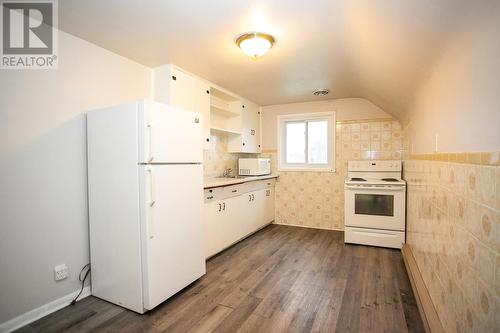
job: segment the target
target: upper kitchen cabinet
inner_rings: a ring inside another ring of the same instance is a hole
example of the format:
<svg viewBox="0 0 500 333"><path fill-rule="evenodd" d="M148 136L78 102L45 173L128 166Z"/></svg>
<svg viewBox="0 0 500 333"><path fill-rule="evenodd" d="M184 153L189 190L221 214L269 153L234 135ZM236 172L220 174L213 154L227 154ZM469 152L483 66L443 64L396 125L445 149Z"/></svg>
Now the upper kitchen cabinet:
<svg viewBox="0 0 500 333"><path fill-rule="evenodd" d="M207 150L210 144L210 84L204 80L184 71L176 66L170 64L158 67L153 69L153 100L202 114L203 120L203 126L204 130L203 134L204 146Z"/></svg>
<svg viewBox="0 0 500 333"><path fill-rule="evenodd" d="M236 135L228 137L228 151L235 153L260 153L261 151L260 116L261 118L260 106L249 101L242 100L241 105L241 115L236 119L242 135Z"/></svg>
<svg viewBox="0 0 500 333"><path fill-rule="evenodd" d="M172 64L168 64L153 69L153 99L156 101L199 113L203 118L203 137L205 149L211 149L211 131L228 134L228 151L234 153L260 153L260 110L259 106L188 72Z"/></svg>
<svg viewBox="0 0 500 333"><path fill-rule="evenodd" d="M218 132L225 133L229 135L241 135L241 120L240 122L242 103L240 98L220 88L217 88L212 86L210 90L210 112L211 122L210 127L213 132Z"/></svg>

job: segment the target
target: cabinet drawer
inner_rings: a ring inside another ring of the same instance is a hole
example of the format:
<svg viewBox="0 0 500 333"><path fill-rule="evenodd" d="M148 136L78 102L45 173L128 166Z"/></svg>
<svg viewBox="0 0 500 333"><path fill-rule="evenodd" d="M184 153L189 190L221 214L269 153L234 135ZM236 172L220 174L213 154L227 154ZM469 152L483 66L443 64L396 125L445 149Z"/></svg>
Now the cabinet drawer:
<svg viewBox="0 0 500 333"><path fill-rule="evenodd" d="M269 179L267 180L253 181L240 184L224 186L207 189L204 190L204 194L205 202L210 202L223 199L229 198L240 195L246 193L255 191L263 189L268 189L274 187L275 183L275 179Z"/></svg>
<svg viewBox="0 0 500 333"><path fill-rule="evenodd" d="M237 196L244 192L244 185L246 184L237 184L239 185L235 185L227 186L223 188L224 196L226 198Z"/></svg>
<svg viewBox="0 0 500 333"><path fill-rule="evenodd" d="M273 187L275 183L275 181L274 179L270 179L268 180L264 180L251 182L247 183L249 185L247 189L249 191L255 191L263 189L267 189Z"/></svg>
<svg viewBox="0 0 500 333"><path fill-rule="evenodd" d="M210 202L211 202L225 198L224 197L224 187L216 187L218 188L205 189L204 192L204 197L205 203Z"/></svg>

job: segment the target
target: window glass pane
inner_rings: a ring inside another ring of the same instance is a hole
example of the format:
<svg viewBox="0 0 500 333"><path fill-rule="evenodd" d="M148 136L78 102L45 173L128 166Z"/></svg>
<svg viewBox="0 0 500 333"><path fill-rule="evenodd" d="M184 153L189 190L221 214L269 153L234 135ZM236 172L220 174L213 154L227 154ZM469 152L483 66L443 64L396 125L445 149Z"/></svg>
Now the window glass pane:
<svg viewBox="0 0 500 333"><path fill-rule="evenodd" d="M306 122L285 122L286 130L286 163L305 163L305 136Z"/></svg>
<svg viewBox="0 0 500 333"><path fill-rule="evenodd" d="M308 121L308 164L328 164L328 124L326 120L319 120L317 121Z"/></svg>

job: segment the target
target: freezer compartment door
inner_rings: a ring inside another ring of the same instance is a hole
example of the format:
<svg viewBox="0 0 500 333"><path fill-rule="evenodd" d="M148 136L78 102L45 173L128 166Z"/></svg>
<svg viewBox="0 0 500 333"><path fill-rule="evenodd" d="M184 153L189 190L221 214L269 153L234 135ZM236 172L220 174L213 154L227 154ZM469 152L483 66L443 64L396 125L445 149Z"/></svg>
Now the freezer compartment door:
<svg viewBox="0 0 500 333"><path fill-rule="evenodd" d="M144 289L144 308L150 310L205 274L204 237L203 210L203 174L202 165L196 164L188 165L141 165L141 194L143 192L142 217L143 261Z"/></svg>
<svg viewBox="0 0 500 333"><path fill-rule="evenodd" d="M139 163L201 163L203 160L203 120L200 114L188 111L167 105L151 101L145 101L139 111Z"/></svg>

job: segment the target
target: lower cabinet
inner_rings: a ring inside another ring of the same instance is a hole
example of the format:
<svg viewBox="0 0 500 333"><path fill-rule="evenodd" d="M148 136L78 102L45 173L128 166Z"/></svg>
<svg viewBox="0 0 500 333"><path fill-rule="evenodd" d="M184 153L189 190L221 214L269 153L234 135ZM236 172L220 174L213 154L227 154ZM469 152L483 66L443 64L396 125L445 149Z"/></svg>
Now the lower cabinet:
<svg viewBox="0 0 500 333"><path fill-rule="evenodd" d="M275 217L275 190L274 185L273 187L269 187L269 188L264 190L265 200L264 206L265 208L265 220L268 221L274 221Z"/></svg>
<svg viewBox="0 0 500 333"><path fill-rule="evenodd" d="M206 256L207 258L212 256L268 224L274 220L274 181L270 181L259 184L243 184L239 186L237 191L235 191L233 186L230 192L237 192L237 196L232 193L224 193L224 188L218 188L209 193L206 189L205 202L205 232L206 238L205 242Z"/></svg>

